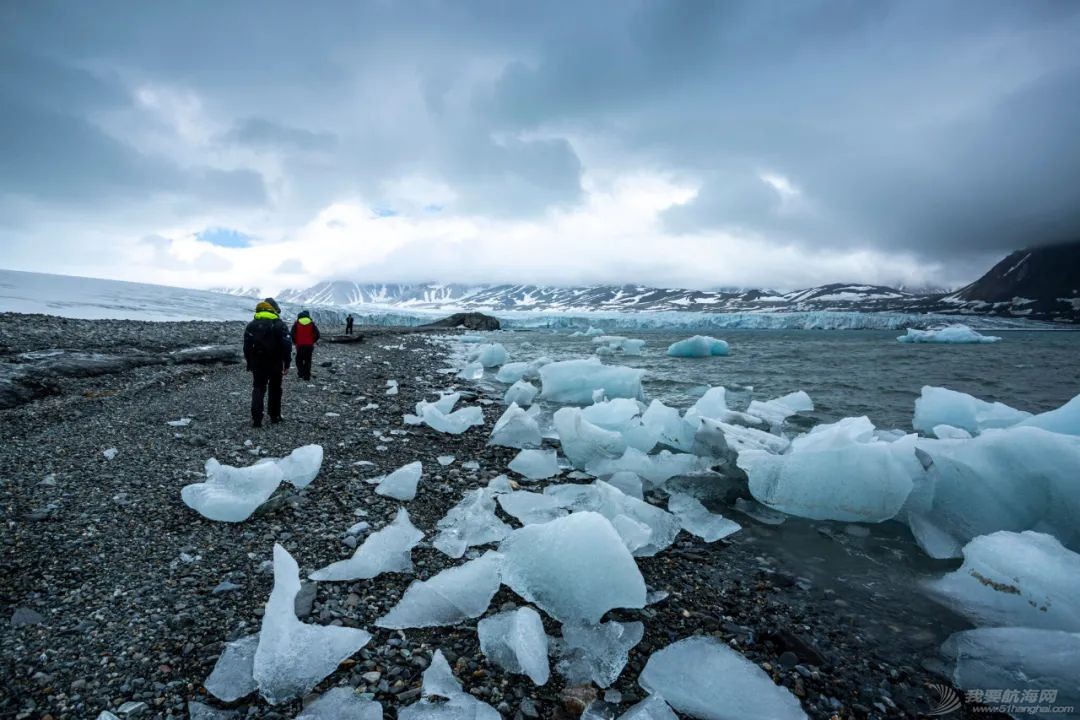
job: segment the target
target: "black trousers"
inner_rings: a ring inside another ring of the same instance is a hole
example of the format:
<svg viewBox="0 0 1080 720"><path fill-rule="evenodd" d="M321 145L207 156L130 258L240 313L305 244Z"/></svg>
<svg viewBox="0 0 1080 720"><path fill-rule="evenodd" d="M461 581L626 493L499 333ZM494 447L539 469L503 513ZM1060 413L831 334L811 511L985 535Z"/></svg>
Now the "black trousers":
<svg viewBox="0 0 1080 720"><path fill-rule="evenodd" d="M350 322L347 322L346 327L345 333L348 334L352 334L353 332L353 324L350 320Z"/></svg>
<svg viewBox="0 0 1080 720"><path fill-rule="evenodd" d="M268 393L267 412L272 420L281 418L282 381L283 377L281 366L275 365L270 367L255 367L252 373L253 381L251 404L252 419L259 422L263 417L263 410L264 396Z"/></svg>
<svg viewBox="0 0 1080 720"><path fill-rule="evenodd" d="M298 376L302 379L309 380L311 379L312 358L314 347L313 345L305 346L297 345L295 358Z"/></svg>

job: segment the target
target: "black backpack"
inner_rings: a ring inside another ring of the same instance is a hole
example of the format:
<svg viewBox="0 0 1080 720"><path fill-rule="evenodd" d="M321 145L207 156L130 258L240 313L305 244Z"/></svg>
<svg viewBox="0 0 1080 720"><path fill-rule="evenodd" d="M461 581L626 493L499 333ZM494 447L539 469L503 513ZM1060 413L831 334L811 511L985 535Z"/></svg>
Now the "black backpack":
<svg viewBox="0 0 1080 720"><path fill-rule="evenodd" d="M279 359L281 354L281 331L278 325L281 320L255 320L250 323L247 330L251 343L254 359L262 361L267 361Z"/></svg>

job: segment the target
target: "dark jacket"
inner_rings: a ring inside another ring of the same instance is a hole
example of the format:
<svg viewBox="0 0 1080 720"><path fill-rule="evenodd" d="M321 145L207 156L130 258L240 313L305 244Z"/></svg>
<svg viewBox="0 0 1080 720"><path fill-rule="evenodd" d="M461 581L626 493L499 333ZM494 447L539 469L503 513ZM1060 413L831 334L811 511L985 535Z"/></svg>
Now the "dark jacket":
<svg viewBox="0 0 1080 720"><path fill-rule="evenodd" d="M284 370L290 368L292 352L292 343L287 327L275 312L257 312L254 319L247 325L244 335L244 354L248 369L280 367Z"/></svg>

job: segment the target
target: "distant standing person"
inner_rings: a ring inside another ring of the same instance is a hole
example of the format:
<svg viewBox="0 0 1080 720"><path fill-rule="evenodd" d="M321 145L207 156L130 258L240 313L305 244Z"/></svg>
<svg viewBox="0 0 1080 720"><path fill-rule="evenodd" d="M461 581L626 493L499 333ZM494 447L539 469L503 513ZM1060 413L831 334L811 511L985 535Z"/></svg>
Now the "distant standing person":
<svg viewBox="0 0 1080 720"><path fill-rule="evenodd" d="M353 334L353 328L354 320L353 315L349 314L346 319L346 325L345 334L349 335Z"/></svg>
<svg viewBox="0 0 1080 720"><path fill-rule="evenodd" d="M299 314L291 329L290 334L296 349L296 364L298 376L304 380L311 380L312 357L315 344L320 340L320 332L307 310L302 310Z"/></svg>
<svg viewBox="0 0 1080 720"><path fill-rule="evenodd" d="M271 423L275 424L281 421L282 381L290 366L292 351L292 342L286 325L280 318L280 307L273 298L268 298L257 304L254 319L247 325L244 335L244 354L248 371L252 373L253 383L251 402L251 411L253 427L262 426L264 396L268 393L267 409Z"/></svg>

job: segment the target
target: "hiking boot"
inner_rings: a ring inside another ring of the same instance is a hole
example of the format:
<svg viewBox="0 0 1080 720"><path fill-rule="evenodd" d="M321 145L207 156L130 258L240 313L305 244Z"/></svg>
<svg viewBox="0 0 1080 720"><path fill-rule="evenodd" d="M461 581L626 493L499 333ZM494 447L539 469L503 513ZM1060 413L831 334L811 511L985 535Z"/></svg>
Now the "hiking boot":
<svg viewBox="0 0 1080 720"><path fill-rule="evenodd" d="M258 428L262 427L262 418L254 418L252 421L252 427L254 428Z"/></svg>
<svg viewBox="0 0 1080 720"><path fill-rule="evenodd" d="M271 424L275 424L275 425L280 423L284 420L283 419L282 417L272 417L270 420Z"/></svg>

